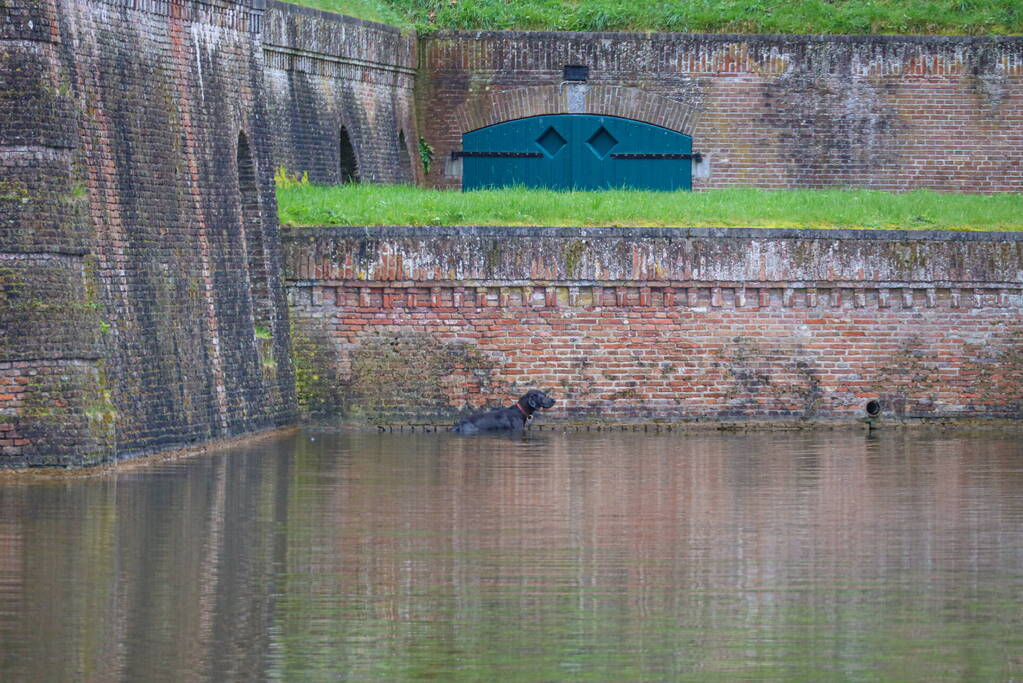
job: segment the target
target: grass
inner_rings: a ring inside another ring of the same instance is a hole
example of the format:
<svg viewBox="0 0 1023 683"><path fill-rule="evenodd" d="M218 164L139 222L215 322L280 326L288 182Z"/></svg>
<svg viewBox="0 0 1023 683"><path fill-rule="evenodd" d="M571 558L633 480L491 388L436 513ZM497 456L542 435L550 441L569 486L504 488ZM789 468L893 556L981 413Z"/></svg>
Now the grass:
<svg viewBox="0 0 1023 683"><path fill-rule="evenodd" d="M1023 35L1023 0L676 0L669 2L662 0L505 0L299 0L303 4L404 27L415 26L421 30L448 29L492 30L509 29L584 31L656 31L721 33L852 34Z"/></svg>
<svg viewBox="0 0 1023 683"><path fill-rule="evenodd" d="M405 28L412 28L413 23L386 0L284 0L291 3L322 10L329 11L349 16Z"/></svg>
<svg viewBox="0 0 1023 683"><path fill-rule="evenodd" d="M296 226L463 225L731 227L998 230L1023 231L1023 194L978 195L948 194L922 190L901 194L864 190L813 190L771 191L748 188L692 192L653 192L621 190L600 192L560 192L517 188L463 193L398 185L353 184L338 186L318 186L305 183L283 183L276 188L281 224Z"/></svg>

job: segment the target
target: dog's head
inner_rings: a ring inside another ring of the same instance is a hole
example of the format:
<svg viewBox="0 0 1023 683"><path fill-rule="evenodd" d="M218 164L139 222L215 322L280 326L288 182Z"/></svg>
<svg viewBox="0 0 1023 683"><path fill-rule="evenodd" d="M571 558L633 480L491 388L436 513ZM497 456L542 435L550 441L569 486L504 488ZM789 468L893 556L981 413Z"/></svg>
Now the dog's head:
<svg viewBox="0 0 1023 683"><path fill-rule="evenodd" d="M535 389L529 391L519 399L519 403L526 411L529 414L537 410L550 408L554 405L555 401L543 392Z"/></svg>

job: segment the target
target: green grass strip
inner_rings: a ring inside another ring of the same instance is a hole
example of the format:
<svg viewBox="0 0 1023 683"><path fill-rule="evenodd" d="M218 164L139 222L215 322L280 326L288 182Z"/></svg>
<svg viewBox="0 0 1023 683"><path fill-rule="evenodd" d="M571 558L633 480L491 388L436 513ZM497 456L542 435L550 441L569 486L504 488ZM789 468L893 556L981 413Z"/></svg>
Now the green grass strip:
<svg viewBox="0 0 1023 683"><path fill-rule="evenodd" d="M388 2L384 0L284 0L287 2L320 10L329 11L357 18L404 28L412 28L412 22Z"/></svg>
<svg viewBox="0 0 1023 683"><path fill-rule="evenodd" d="M993 230L1023 231L1023 194L976 195L940 193L924 190L901 194L864 190L807 190L773 191L748 188L714 190L702 192L655 192L620 190L595 192L562 192L517 188L468 192L434 190L402 185L353 184L338 186L318 186L305 183L287 183L277 188L280 223L293 226L460 225L723 227Z"/></svg>
<svg viewBox="0 0 1023 683"><path fill-rule="evenodd" d="M653 31L730 33L835 34L904 34L968 35L1023 34L1023 7L1020 0L787 0L783 2L768 0L679 0L671 3L663 0L528 0L297 0L301 4L405 27L414 25L421 30L450 29L487 30L514 29L584 31Z"/></svg>

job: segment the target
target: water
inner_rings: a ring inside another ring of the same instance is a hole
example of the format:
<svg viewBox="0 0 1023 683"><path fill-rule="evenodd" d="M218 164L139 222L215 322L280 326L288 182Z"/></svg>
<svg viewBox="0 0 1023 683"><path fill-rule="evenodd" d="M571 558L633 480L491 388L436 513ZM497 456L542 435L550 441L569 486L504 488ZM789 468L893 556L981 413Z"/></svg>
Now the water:
<svg viewBox="0 0 1023 683"><path fill-rule="evenodd" d="M0 678L4 681L129 680L780 680L1020 680L1023 676L1023 453L1020 434L821 433L679 434L533 432L521 439L306 431L286 438L90 479L0 483Z"/></svg>

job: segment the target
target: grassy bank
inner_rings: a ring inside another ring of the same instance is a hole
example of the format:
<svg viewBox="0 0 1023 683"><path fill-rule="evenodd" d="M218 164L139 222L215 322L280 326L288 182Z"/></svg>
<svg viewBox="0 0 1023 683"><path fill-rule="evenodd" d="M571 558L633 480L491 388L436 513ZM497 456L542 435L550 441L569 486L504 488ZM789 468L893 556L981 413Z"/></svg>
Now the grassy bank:
<svg viewBox="0 0 1023 683"><path fill-rule="evenodd" d="M851 34L919 34L960 35L1023 34L1023 6L1019 0L794 0L779 3L766 0L689 0L673 2L658 0L588 0L582 3L575 0L299 0L301 4L406 27L415 26L423 30L442 29L498 30L510 29L586 31L664 31L726 33Z"/></svg>
<svg viewBox="0 0 1023 683"><path fill-rule="evenodd" d="M929 191L896 194L863 190L823 190L769 191L753 189L730 189L695 193L681 192L670 193L631 191L587 192L561 192L515 189L468 192L439 191L413 187L358 184L329 187L287 182L277 190L280 221L286 225L479 225L736 227L925 229L1023 230L1023 194L983 195L941 194Z"/></svg>
<svg viewBox="0 0 1023 683"><path fill-rule="evenodd" d="M385 0L284 0L288 2L321 10L329 11L349 16L408 29L413 27L412 21L397 10Z"/></svg>

